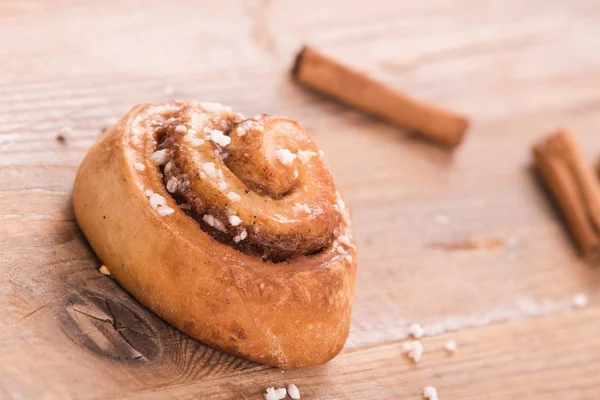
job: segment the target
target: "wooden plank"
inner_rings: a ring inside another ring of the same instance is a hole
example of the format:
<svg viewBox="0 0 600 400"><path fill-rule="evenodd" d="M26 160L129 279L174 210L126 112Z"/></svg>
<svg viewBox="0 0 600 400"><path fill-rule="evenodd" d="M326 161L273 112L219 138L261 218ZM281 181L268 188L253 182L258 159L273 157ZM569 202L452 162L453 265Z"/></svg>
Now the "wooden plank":
<svg viewBox="0 0 600 400"><path fill-rule="evenodd" d="M522 337L569 321L587 332L599 326L587 313L568 314L574 293L587 293L594 308L599 304L599 274L579 259L552 208L530 172L529 144L557 126L567 126L577 135L591 161L600 151L600 96L600 53L591 51L600 32L600 10L593 1L528 1L508 5L501 1L445 1L428 4L380 0L365 3L305 2L303 7L320 12L298 13L294 2L213 2L209 3L148 1L88 2L0 1L0 374L0 396L28 398L134 396L155 389L166 396L183 397L188 389L198 397L219 392L254 398L281 373L214 351L176 332L133 301L109 279L96 273L99 264L75 224L69 198L76 167L103 127L136 103L183 97L222 101L247 114L267 112L296 118L308 128L326 154L326 161L354 213L359 259L353 324L345 353L328 366L280 374L308 387L314 397L368 398L381 388L383 399L413 395L447 364L441 353L413 370L396 356L410 322L420 322L431 332L465 328L515 320L520 323L464 331L475 351L462 352L449 363L464 391L443 380L444 398L466 398L488 392L521 397L526 389L518 374L530 365L560 363L556 371L544 367L535 372L531 391L543 388L557 398L566 397L569 387L595 394L591 367L598 367L599 338L585 336L580 343L550 337L532 347L515 338L495 352L487 337L516 329ZM296 49L304 40L425 100L470 114L475 124L462 148L452 155L393 128L298 88L289 81L288 69ZM569 362L590 361L576 378L569 369ZM471 249L462 244L476 239L500 244ZM71 128L64 144L55 140L63 127ZM446 338L435 336L425 344L433 348ZM541 345L562 344L562 353ZM502 381L515 382L514 389L501 387ZM541 320L529 318L546 314L554 315ZM467 381L470 373L483 379ZM387 371L401 375L396 382ZM571 379L573 386L559 386Z"/></svg>
<svg viewBox="0 0 600 400"><path fill-rule="evenodd" d="M580 312L497 326L491 326L423 339L425 351L422 361L415 364L403 355L401 342L343 353L327 365L310 369L285 371L273 369L205 380L182 387L150 392L133 393L126 399L194 399L200 396L213 399L259 399L267 386L284 387L293 382L300 388L302 399L419 399L425 386L436 386L440 399L505 399L550 397L556 399L593 399L600 395L600 389L597 384L600 353L593 350L591 345L597 341L597 321L600 316L598 307ZM446 340L457 340L459 350L450 356L443 348Z"/></svg>

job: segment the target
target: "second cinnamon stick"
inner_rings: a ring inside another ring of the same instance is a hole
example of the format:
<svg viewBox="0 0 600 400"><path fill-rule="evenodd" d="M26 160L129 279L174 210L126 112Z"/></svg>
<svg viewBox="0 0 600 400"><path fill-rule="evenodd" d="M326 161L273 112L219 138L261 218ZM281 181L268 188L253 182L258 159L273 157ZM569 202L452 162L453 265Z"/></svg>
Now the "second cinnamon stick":
<svg viewBox="0 0 600 400"><path fill-rule="evenodd" d="M325 56L308 46L303 48L298 55L293 71L293 75L297 81L313 89L328 95L342 102L363 110L412 130L440 143L453 147L460 144L469 125L468 118L426 103L393 89L386 85L362 73Z"/></svg>
<svg viewBox="0 0 600 400"><path fill-rule="evenodd" d="M600 255L600 183L593 172L593 168L588 164L572 136L567 131L559 131L533 147L533 153L538 171L541 177L553 195L566 220L574 239L584 255L596 260Z"/></svg>

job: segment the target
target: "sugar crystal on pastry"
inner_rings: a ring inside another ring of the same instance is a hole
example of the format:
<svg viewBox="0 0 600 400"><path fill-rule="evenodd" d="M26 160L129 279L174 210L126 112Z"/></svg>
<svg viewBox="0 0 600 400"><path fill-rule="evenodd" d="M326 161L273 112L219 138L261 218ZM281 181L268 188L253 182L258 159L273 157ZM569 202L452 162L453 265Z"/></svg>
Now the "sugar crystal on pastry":
<svg viewBox="0 0 600 400"><path fill-rule="evenodd" d="M205 140L200 138L199 138L194 137L189 140L190 144L195 147L204 144Z"/></svg>
<svg viewBox="0 0 600 400"><path fill-rule="evenodd" d="M300 203L296 203L294 206L295 213L296 212L304 212L310 215L311 211L310 207L306 204Z"/></svg>
<svg viewBox="0 0 600 400"><path fill-rule="evenodd" d="M288 165L292 163L296 158L297 156L294 154L288 149L277 149L276 151L276 155L279 161L284 165Z"/></svg>
<svg viewBox="0 0 600 400"><path fill-rule="evenodd" d="M172 161L169 161L165 164L164 169L164 174L169 174L174 165Z"/></svg>
<svg viewBox="0 0 600 400"><path fill-rule="evenodd" d="M218 175L217 170L214 163L212 162L205 162L207 163L203 163L202 166L203 170L207 173L209 177L214 178L216 178Z"/></svg>
<svg viewBox="0 0 600 400"><path fill-rule="evenodd" d="M226 230L222 222L213 216L209 214L205 214L202 219L205 222L210 226L213 227L218 230L223 232Z"/></svg>
<svg viewBox="0 0 600 400"><path fill-rule="evenodd" d="M241 125L236 128L236 132L238 136L238 137L242 137L247 134L247 131L244 126Z"/></svg>
<svg viewBox="0 0 600 400"><path fill-rule="evenodd" d="M165 206L160 206L156 209L157 213L161 216L165 216L173 214L175 210L172 208L168 206L164 205Z"/></svg>
<svg viewBox="0 0 600 400"><path fill-rule="evenodd" d="M297 153L298 158L302 163L306 164L310 162L311 158L317 155L317 153L313 151L307 150L299 150Z"/></svg>
<svg viewBox="0 0 600 400"><path fill-rule="evenodd" d="M213 129L210 133L209 139L218 144L219 146L224 147L231 143L231 138L228 136L224 135L224 133L220 130Z"/></svg>
<svg viewBox="0 0 600 400"><path fill-rule="evenodd" d="M229 192L227 195L227 198L232 201L234 202L238 202L242 199L241 198L237 193L233 192Z"/></svg>
<svg viewBox="0 0 600 400"><path fill-rule="evenodd" d="M346 210L345 202L343 200L339 192L336 192L337 204L337 205L339 208L340 212L344 213Z"/></svg>
<svg viewBox="0 0 600 400"><path fill-rule="evenodd" d="M158 150L152 153L151 157L152 161L156 163L158 165L164 165L168 160L168 150L164 149L160 150Z"/></svg>
<svg viewBox="0 0 600 400"><path fill-rule="evenodd" d="M339 237L338 235L338 241L343 244L349 247L350 247L354 246L348 237L344 235L340 235Z"/></svg>
<svg viewBox="0 0 600 400"><path fill-rule="evenodd" d="M237 243L245 239L246 239L247 235L247 231L245 230L244 229L241 233L235 236L234 237L233 239L235 243Z"/></svg>
<svg viewBox="0 0 600 400"><path fill-rule="evenodd" d="M232 226L236 226L240 225L241 221L241 220L238 216L234 215L230 215L228 218L229 222Z"/></svg>
<svg viewBox="0 0 600 400"><path fill-rule="evenodd" d="M162 196L156 193L153 193L149 198L150 205L151 205L153 209L155 209L159 206L165 205L166 203L166 199Z"/></svg>
<svg viewBox="0 0 600 400"><path fill-rule="evenodd" d="M175 193L178 187L178 185L179 183L177 178L175 177L171 177L168 181L166 185L166 189L171 193Z"/></svg>

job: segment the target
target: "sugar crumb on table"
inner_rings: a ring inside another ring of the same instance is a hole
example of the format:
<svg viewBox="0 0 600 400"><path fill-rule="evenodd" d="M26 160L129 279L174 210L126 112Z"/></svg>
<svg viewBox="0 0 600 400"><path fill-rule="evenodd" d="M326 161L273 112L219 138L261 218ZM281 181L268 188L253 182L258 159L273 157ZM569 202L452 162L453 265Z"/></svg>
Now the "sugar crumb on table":
<svg viewBox="0 0 600 400"><path fill-rule="evenodd" d="M403 342L403 352L411 359L415 362L419 362L421 360L423 352L424 352L424 348L422 344L418 339L414 341Z"/></svg>
<svg viewBox="0 0 600 400"><path fill-rule="evenodd" d="M419 324L412 324L409 328L409 332L408 330L409 335L416 339L419 339L423 337L425 332L424 331L423 327Z"/></svg>
<svg viewBox="0 0 600 400"><path fill-rule="evenodd" d="M423 389L423 397L428 400L438 400L438 397L436 388L431 386L428 386Z"/></svg>
<svg viewBox="0 0 600 400"><path fill-rule="evenodd" d="M582 293L577 293L579 294L574 295L572 300L573 302L573 306L576 308L581 308L585 307L588 303L589 299L586 295Z"/></svg>
<svg viewBox="0 0 600 400"><path fill-rule="evenodd" d="M457 345L456 341L452 340L449 340L445 343L444 348L447 352L451 354L457 351Z"/></svg>

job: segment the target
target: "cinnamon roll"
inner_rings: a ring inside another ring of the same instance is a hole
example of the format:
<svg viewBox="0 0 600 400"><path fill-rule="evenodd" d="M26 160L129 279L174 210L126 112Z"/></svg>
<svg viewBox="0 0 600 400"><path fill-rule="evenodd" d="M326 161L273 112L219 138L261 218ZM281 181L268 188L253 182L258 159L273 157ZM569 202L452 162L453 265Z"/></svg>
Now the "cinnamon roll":
<svg viewBox="0 0 600 400"><path fill-rule="evenodd" d="M209 345L260 363L289 367L302 367L325 363L341 350L348 334L356 266L356 255L349 213L322 159L322 154L302 126L290 118L262 115L248 118L219 103L173 102L137 105L114 126L107 130L89 151L78 171L74 186L73 201L77 221L94 250L114 278L138 300L181 331Z"/></svg>

